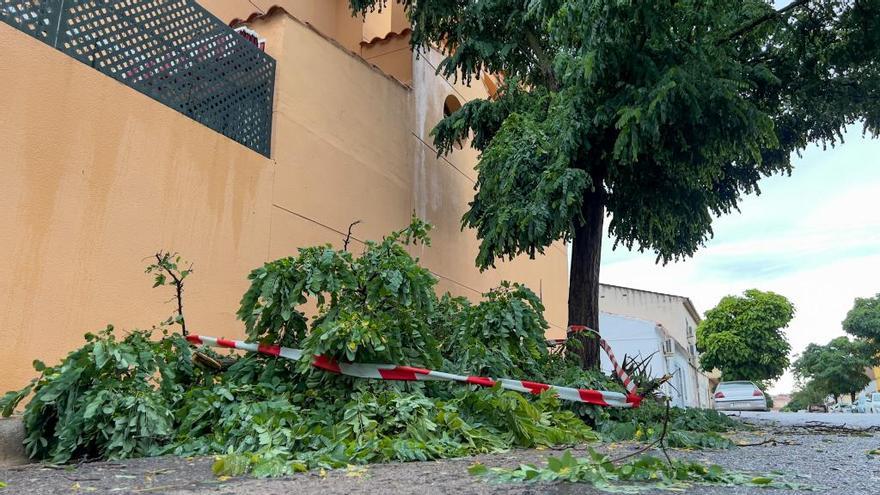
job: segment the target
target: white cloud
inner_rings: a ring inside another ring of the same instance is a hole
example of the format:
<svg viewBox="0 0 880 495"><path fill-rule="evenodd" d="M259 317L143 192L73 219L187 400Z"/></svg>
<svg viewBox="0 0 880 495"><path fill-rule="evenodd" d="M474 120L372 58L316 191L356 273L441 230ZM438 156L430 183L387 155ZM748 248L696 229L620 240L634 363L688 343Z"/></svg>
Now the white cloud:
<svg viewBox="0 0 880 495"><path fill-rule="evenodd" d="M772 291L785 295L796 305L797 314L785 332L792 346L793 353L801 352L810 342L826 343L833 338L843 334L841 322L852 305L854 298L871 296L880 290L880 254L872 256L845 259L816 268L805 267L801 270L790 272L776 278L753 280L745 272L739 280L724 281L702 275L697 262L688 262L669 265L665 267L654 265L651 259L640 258L603 267L602 278L604 282L684 295L692 299L700 312L712 308L724 295L740 293L749 288ZM793 380L789 373L771 388L774 393L791 391Z"/></svg>
<svg viewBox="0 0 880 495"><path fill-rule="evenodd" d="M877 165L880 143L855 138L856 132L850 132L851 137L845 146L828 150L812 148L795 160L796 168L791 177L773 177L761 182L765 194L743 198L740 212L720 218L714 224L716 236L690 260L665 266L655 265L653 253L610 252L611 241L606 239L601 277L603 282L689 296L701 312L714 306L721 297L751 288L774 291L786 296L796 305L797 314L787 331L794 353L801 352L809 342L824 343L842 334L841 322L856 297L868 297L880 292L880 169ZM794 382L788 373L772 388L774 392L789 392Z"/></svg>

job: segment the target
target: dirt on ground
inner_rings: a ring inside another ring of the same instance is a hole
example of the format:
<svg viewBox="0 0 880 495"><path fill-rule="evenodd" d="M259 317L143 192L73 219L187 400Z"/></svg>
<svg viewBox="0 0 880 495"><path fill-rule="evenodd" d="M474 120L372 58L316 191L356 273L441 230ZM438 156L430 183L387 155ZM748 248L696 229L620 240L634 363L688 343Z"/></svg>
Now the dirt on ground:
<svg viewBox="0 0 880 495"><path fill-rule="evenodd" d="M585 494L602 493L587 485L566 483L540 484L531 483L501 484L467 474L468 467L478 461L490 466L514 467L522 463L542 463L548 455L559 455L561 451L547 450L516 450L508 453L429 462L380 464L321 472L315 471L283 479L217 478L211 473L212 458L188 458L168 457L89 463L72 466L32 465L0 470L0 480L8 484L1 494L57 494L83 493L106 494L136 494L140 493L184 495L203 494L231 495L250 494L270 495L319 493L323 495L392 493L425 495L432 494ZM811 433L802 429L767 427L759 431L738 434L737 442L754 443L770 439L776 441L756 446L725 450L669 451L672 456L722 465L726 468L758 473L776 470L784 472L787 480L811 486L810 493L880 494L880 456L871 456L867 452L880 448L880 435L833 432ZM686 493L701 494L779 494L806 493L806 490L781 490L744 487L695 486ZM616 457L639 449L641 445L630 443L592 446ZM587 445L571 449L575 455L585 453ZM669 493L649 489L643 493Z"/></svg>

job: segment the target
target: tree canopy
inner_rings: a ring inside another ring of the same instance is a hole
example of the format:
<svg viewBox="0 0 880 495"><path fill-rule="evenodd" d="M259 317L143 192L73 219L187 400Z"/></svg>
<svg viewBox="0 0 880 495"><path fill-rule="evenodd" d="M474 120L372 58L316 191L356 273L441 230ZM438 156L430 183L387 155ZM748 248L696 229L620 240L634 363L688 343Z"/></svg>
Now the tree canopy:
<svg viewBox="0 0 880 495"><path fill-rule="evenodd" d="M807 409L812 404L823 404L829 394L811 381L801 384L801 387L792 394L791 401L782 409L788 411L797 411L803 409Z"/></svg>
<svg viewBox="0 0 880 495"><path fill-rule="evenodd" d="M880 364L880 360L877 356L880 351L880 294L872 298L857 298L852 309L847 314L845 319L842 324L845 331L853 336L864 339L871 345L873 351L872 364Z"/></svg>
<svg viewBox="0 0 880 495"><path fill-rule="evenodd" d="M706 371L717 369L721 371L723 380L746 380L757 381L774 380L780 376L788 366L790 345L782 331L794 316L795 308L783 295L751 289L742 296L725 296L718 305L705 313L705 319L698 325L696 334L701 366Z"/></svg>
<svg viewBox="0 0 880 495"><path fill-rule="evenodd" d="M465 138L481 152L475 196L463 218L463 227L474 228L481 243L476 262L482 269L521 254L535 256L556 240L573 242L568 322L598 328L599 257L606 214L610 219L607 230L617 246L653 252L662 263L692 255L712 234L712 218L735 210L742 195L759 192L760 178L792 171L791 154L814 142L832 145L840 140L845 127L862 121L866 135L877 136L880 123L880 0L797 0L777 11L768 0L662 0L646 2L593 0L397 0L406 6L413 27L412 45L420 50L435 48L445 56L436 70L445 77L469 82L486 72L501 76L499 90L492 98L472 100L436 125L433 141L441 154ZM355 13L382 7L386 0L349 0ZM584 365L596 365L596 352L584 352Z"/></svg>
<svg viewBox="0 0 880 495"><path fill-rule="evenodd" d="M832 395L836 397L846 394L852 397L866 386L871 380L864 371L870 362L868 348L863 341L856 340L852 341L845 335L834 339L826 345L809 344L802 354L793 362L793 370L796 377L802 380L812 381L814 387L828 395Z"/></svg>

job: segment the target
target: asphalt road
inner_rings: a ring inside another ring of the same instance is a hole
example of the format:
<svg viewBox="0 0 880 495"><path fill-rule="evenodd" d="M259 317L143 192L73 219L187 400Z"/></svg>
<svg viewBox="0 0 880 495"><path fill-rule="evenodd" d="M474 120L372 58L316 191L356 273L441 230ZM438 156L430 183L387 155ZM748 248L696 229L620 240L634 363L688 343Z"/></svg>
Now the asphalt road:
<svg viewBox="0 0 880 495"><path fill-rule="evenodd" d="M543 463L547 456L561 453L547 450L517 450L504 454L418 463L392 463L322 472L313 471L285 479L217 479L210 472L211 458L190 459L170 457L86 464L76 467L63 468L34 465L22 468L0 470L0 480L9 484L0 493L26 495L62 493L127 494L143 493L176 495L315 494L327 495L391 493L427 495L434 494L476 495L501 494L530 494L583 495L603 493L584 484L498 484L468 475L467 468L476 461L492 466L514 467L521 463ZM880 456L868 455L869 451L880 448L880 434L847 428L880 425L880 414L876 419L865 415L750 413L742 415L743 420L760 425L751 431L737 433L733 439L739 443L763 444L725 450L669 451L674 457L691 459L757 475L779 469L787 480L811 487L811 491L766 489L743 487L693 486L686 493L698 495L786 495L802 493L880 494ZM593 446L614 456L635 451L640 446L630 443ZM657 495L671 492L651 490L639 493ZM572 449L575 455L585 455L585 447Z"/></svg>
<svg viewBox="0 0 880 495"><path fill-rule="evenodd" d="M855 428L880 427L880 414L829 413L791 413L769 412L743 412L739 413L730 413L731 416L738 417L744 421L765 424L775 424L781 426L805 426L817 423Z"/></svg>

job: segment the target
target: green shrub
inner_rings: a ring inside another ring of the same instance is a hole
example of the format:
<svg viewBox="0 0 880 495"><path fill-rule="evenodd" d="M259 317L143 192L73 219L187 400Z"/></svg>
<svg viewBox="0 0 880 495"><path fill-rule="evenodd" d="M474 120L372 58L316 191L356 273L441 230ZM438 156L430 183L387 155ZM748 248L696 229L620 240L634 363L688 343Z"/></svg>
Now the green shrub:
<svg viewBox="0 0 880 495"><path fill-rule="evenodd" d="M445 355L449 356L450 365L453 370L470 374L495 377L528 377L533 380L541 379L548 356L545 334L549 326L543 316L544 307L537 295L523 285L503 282L500 287L484 294L484 300L475 305L463 305L451 335L445 341L443 347Z"/></svg>
<svg viewBox="0 0 880 495"><path fill-rule="evenodd" d="M36 363L43 375L23 391L11 392L0 400L0 407L7 415L32 391L33 397L24 410L29 456L61 463L75 458L119 458L165 454L188 455L223 454L215 469L222 474L282 475L314 467L339 467L352 463L423 460L502 451L509 448L567 444L598 439L576 414L549 395L530 397L514 392L435 382L410 383L362 380L313 369L308 359L298 362L260 355L245 355L222 372L208 372L192 366L190 346L178 334L152 340L150 331L132 331L119 341L110 328L96 335L86 335L87 343L52 369ZM427 243L430 226L415 219L410 227L367 245L359 256L325 246L300 249L298 256L272 261L250 273L251 284L237 310L250 340L302 348L306 356L323 355L342 361L401 363L436 368L448 363L464 371L502 376L542 376L551 361L544 345L545 323L541 301L523 285L505 283L476 305L459 298L435 296L436 279L407 252L409 243ZM309 320L301 307L311 300L317 303L318 314ZM181 315L164 323L172 326L183 320Z"/></svg>
<svg viewBox="0 0 880 495"><path fill-rule="evenodd" d="M237 312L251 341L302 348L306 357L298 362L256 354L233 357L231 366L221 371L193 367L191 346L180 336L160 327L162 338L153 340L154 331L131 331L118 340L112 328L86 335L86 344L52 368L35 361L40 377L23 390L7 393L0 401L1 412L8 416L30 393L34 394L24 409L27 453L36 460L109 459L157 455L221 455L214 469L219 474L285 475L315 467L340 467L354 463L425 460L497 452L516 447L563 445L599 439L586 422L597 425L605 437L634 436L638 428L662 419L655 406L615 413L587 404L562 404L552 395L528 396L516 392L444 382L400 382L363 380L314 369L309 357L320 354L341 361L398 363L501 377L521 377L575 387L623 391L601 372L580 370L575 360L546 350L544 335L547 328L540 299L524 285L504 283L475 305L461 298L435 296L436 279L409 254L407 244L428 242L429 225L415 219L410 227L367 245L359 256L325 246L300 249L299 255L270 262L250 273L250 285ZM675 428L711 430L719 419L704 413L675 413ZM183 280L176 266L188 266L174 254L174 264L159 267ZM183 327L182 302L178 299L178 314L163 325ZM317 315L309 320L301 307L312 300L317 306ZM670 439L686 445L697 441L675 434ZM221 359L215 352L201 348L200 352Z"/></svg>
<svg viewBox="0 0 880 495"><path fill-rule="evenodd" d="M0 401L5 415L9 415L19 402L33 391L33 396L24 409L24 419L27 435L24 443L27 454L32 458L64 463L73 458L112 459L156 455L174 436L174 413L187 387L197 386L201 378L189 360L190 352L188 343L179 336L169 334L159 341L151 340L152 331L131 331L121 341L115 338L112 325L97 334L86 334L86 345L69 354L58 366L48 367L36 360L33 367L42 375L20 391L7 393Z"/></svg>
<svg viewBox="0 0 880 495"><path fill-rule="evenodd" d="M666 442L668 446L676 448L713 448L720 449L734 447L734 442L719 434L737 429L739 423L725 415L714 410L693 408L684 408L672 407L669 411ZM654 441L661 435L666 413L665 406L653 400L647 400L642 403L641 407L635 410L610 410L608 420L597 425L597 431L605 440L614 441L634 440L639 441Z"/></svg>

